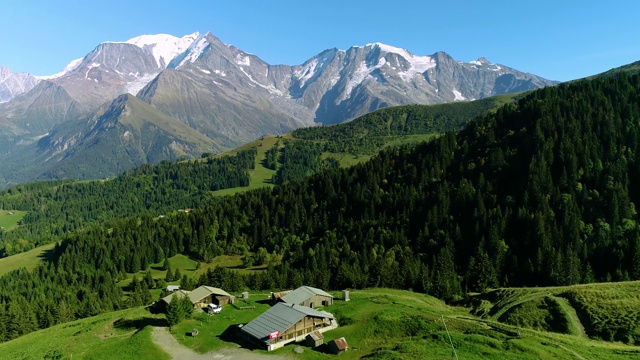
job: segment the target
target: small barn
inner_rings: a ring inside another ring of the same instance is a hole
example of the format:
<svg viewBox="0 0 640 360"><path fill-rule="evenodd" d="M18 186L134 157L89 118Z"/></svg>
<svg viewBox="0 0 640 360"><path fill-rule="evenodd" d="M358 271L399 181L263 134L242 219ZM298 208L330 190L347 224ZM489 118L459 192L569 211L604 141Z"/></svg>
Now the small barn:
<svg viewBox="0 0 640 360"><path fill-rule="evenodd" d="M321 333L336 328L338 325L333 315L327 312L316 310L308 307L292 304L278 303L250 322L240 328L240 334L243 338L271 351L280 348L289 343L303 341L307 335L315 331Z"/></svg>
<svg viewBox="0 0 640 360"><path fill-rule="evenodd" d="M306 338L306 342L307 346L314 348L323 345L324 341L324 336L321 332L317 331L314 331L309 334L308 334Z"/></svg>
<svg viewBox="0 0 640 360"><path fill-rule="evenodd" d="M188 294L195 308L196 307L204 308L210 303L221 305L232 303L233 296L221 289L213 287L205 286L204 285L195 289Z"/></svg>
<svg viewBox="0 0 640 360"><path fill-rule="evenodd" d="M340 354L346 351L349 347L347 342L345 338L341 337L333 340L328 343L330 352L334 354Z"/></svg>
<svg viewBox="0 0 640 360"><path fill-rule="evenodd" d="M281 297L280 301L290 304L305 306L312 308L331 305L333 304L333 296L320 289L308 286L302 286Z"/></svg>

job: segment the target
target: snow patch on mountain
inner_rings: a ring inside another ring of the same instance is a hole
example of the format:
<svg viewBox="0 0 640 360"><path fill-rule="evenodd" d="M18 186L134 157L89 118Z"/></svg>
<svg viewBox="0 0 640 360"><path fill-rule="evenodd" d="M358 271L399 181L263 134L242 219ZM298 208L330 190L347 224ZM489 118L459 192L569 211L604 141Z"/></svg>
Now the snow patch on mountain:
<svg viewBox="0 0 640 360"><path fill-rule="evenodd" d="M156 74L149 74L144 76L143 76L136 79L135 81L129 82L125 85L125 88L124 93L128 93L134 95L135 95L145 86L153 80L156 76Z"/></svg>
<svg viewBox="0 0 640 360"><path fill-rule="evenodd" d="M378 47L382 52L396 54L406 60L410 65L410 69L398 73L399 76L406 82L410 81L416 74L421 74L437 65L435 61L431 56L418 56L411 54L408 50L380 43L367 44L367 46Z"/></svg>
<svg viewBox="0 0 640 360"><path fill-rule="evenodd" d="M69 64L68 63L62 71L52 75L42 76L34 76L38 79L44 80L48 80L58 78L63 76L77 68L82 62L84 58L80 58L78 59L72 60Z"/></svg>
<svg viewBox="0 0 640 360"><path fill-rule="evenodd" d="M172 68L180 68L186 64L195 62L210 45L206 39L205 35L199 35L197 39L191 43L187 50L180 54L175 57L167 67Z"/></svg>
<svg viewBox="0 0 640 360"><path fill-rule="evenodd" d="M125 42L126 43L135 45L141 48L148 46L152 47L152 53L159 67L162 68L166 67L176 56L182 53L189 48L194 41L199 38L200 34L198 31L180 38L170 35L165 34L147 35L142 35L131 39Z"/></svg>
<svg viewBox="0 0 640 360"><path fill-rule="evenodd" d="M238 54L236 57L236 61L238 65L243 66L250 66L251 64L249 56L243 56L242 54Z"/></svg>
<svg viewBox="0 0 640 360"><path fill-rule="evenodd" d="M278 96L282 96L285 94L284 93L276 88L272 85L265 85L255 80L251 75L251 74L247 73L244 68L240 67L239 68L243 74L247 76L253 85L252 86L258 85L260 87L265 89L271 93L272 94L274 94Z"/></svg>
<svg viewBox="0 0 640 360"><path fill-rule="evenodd" d="M452 91L454 95L455 96L454 101L463 101L467 100L462 94L461 92L456 89L452 89L454 90Z"/></svg>

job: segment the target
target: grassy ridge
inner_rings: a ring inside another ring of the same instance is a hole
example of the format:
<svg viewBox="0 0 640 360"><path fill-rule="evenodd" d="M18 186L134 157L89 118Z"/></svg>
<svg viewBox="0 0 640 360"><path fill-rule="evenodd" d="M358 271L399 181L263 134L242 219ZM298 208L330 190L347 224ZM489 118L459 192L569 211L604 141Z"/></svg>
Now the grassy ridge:
<svg viewBox="0 0 640 360"><path fill-rule="evenodd" d="M153 315L141 308L127 310L103 314L98 316L55 326L51 328L29 334L6 343L0 344L0 359L110 359L117 358L122 360L133 359L169 359L168 355L161 351L151 340L152 325L156 326L166 324L164 316Z"/></svg>
<svg viewBox="0 0 640 360"><path fill-rule="evenodd" d="M534 329L540 329L577 335L585 335L594 338L612 341L620 341L632 344L640 344L640 281L604 283L542 288L515 288L499 289L473 297L474 313L482 317Z"/></svg>
<svg viewBox="0 0 640 360"><path fill-rule="evenodd" d="M29 270L34 269L46 255L48 251L54 248L55 244L48 244L33 249L29 251L0 259L0 276L1 276L9 272L23 267Z"/></svg>
<svg viewBox="0 0 640 360"><path fill-rule="evenodd" d="M10 210L0 210L0 228L3 231L9 231L17 227L19 223L26 214L26 211Z"/></svg>
<svg viewBox="0 0 640 360"><path fill-rule="evenodd" d="M640 356L640 348L624 345L591 340L577 336L555 334L502 325L468 315L468 308L452 307L433 297L402 290L372 289L351 292L351 302L338 301L324 309L333 313L341 324L339 328L325 333L325 343L335 338L345 336L351 348L339 357L343 359L367 358L372 359L453 359L449 335L460 359L593 359L627 359ZM153 358L164 359L168 358L152 340L151 333L154 327L167 325L163 315L153 315L143 308L135 308L76 321L33 333L0 345L0 359L32 359L57 356L61 359L97 359L117 357L121 359ZM225 306L221 314L214 316L197 313L193 319L184 321L170 331L178 342L199 354L223 348L233 348L249 357L253 354L264 354L262 350L251 351L236 349L238 345L230 330L238 324L248 322L270 307L265 302L266 294L251 294L247 304L239 302L238 306L255 305L255 309L241 310L231 305ZM322 352L325 347L316 350L306 347L301 355L293 352L295 345L276 350L273 355L303 359L332 359L336 357ZM201 333L196 338L186 335L195 327ZM518 337L506 333L511 331L520 332Z"/></svg>

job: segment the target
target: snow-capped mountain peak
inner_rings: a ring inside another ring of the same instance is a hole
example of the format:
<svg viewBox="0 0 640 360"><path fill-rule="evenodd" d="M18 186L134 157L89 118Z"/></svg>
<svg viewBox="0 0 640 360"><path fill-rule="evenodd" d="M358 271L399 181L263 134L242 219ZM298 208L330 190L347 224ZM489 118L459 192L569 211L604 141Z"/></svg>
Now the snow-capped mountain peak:
<svg viewBox="0 0 640 360"><path fill-rule="evenodd" d="M209 41L207 39L207 34L202 35L198 34L197 38L192 41L188 47L179 54L174 57L170 64L167 65L168 68L177 68L181 67L187 63L191 63L195 62L210 45Z"/></svg>
<svg viewBox="0 0 640 360"><path fill-rule="evenodd" d="M181 54L191 46L194 41L200 37L200 33L198 31L180 38L166 34L146 35L142 35L128 40L124 43L132 44L142 48L146 46L152 47L152 52L159 67L165 68L177 55Z"/></svg>

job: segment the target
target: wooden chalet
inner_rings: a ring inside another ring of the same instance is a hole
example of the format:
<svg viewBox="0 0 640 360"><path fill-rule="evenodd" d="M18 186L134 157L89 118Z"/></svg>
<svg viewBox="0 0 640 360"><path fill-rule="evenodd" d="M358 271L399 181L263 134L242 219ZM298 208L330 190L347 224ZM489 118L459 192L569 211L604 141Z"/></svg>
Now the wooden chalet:
<svg viewBox="0 0 640 360"><path fill-rule="evenodd" d="M160 300L164 303L164 307L169 304L174 296L178 296L178 298L182 298L188 295L195 308L205 308L210 302L219 305L223 305L233 303L234 297L222 289L206 286L201 286L191 291L177 290Z"/></svg>
<svg viewBox="0 0 640 360"><path fill-rule="evenodd" d="M240 334L243 338L271 351L279 348L289 343L303 341L307 335L313 332L321 333L338 327L334 316L328 312L320 311L304 306L292 304L278 303L252 321L240 328Z"/></svg>
<svg viewBox="0 0 640 360"><path fill-rule="evenodd" d="M286 303L309 307L312 308L328 306L333 304L333 296L320 289L308 286L302 286L290 292L279 298L279 300Z"/></svg>

